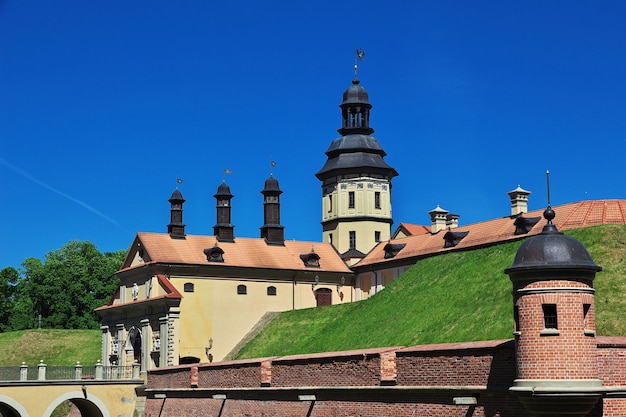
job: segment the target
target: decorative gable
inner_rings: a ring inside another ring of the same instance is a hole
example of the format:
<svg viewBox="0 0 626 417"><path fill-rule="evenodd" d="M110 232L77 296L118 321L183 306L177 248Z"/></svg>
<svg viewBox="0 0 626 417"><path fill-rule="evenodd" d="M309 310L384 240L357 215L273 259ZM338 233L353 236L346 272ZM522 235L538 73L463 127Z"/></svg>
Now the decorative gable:
<svg viewBox="0 0 626 417"><path fill-rule="evenodd" d="M541 219L541 217L524 217L520 215L520 216L515 219L514 224L516 228L514 234L516 235L527 234Z"/></svg>
<svg viewBox="0 0 626 417"><path fill-rule="evenodd" d="M223 256L224 252L217 244L213 247L204 249L204 253L208 262L224 262Z"/></svg>
<svg viewBox="0 0 626 417"><path fill-rule="evenodd" d="M462 232L458 232L448 231L444 236L444 248L456 247L455 246L464 238L469 234L469 231Z"/></svg>
<svg viewBox="0 0 626 417"><path fill-rule="evenodd" d="M397 244L387 243L384 248L384 258L387 259L395 257L406 245L406 243Z"/></svg>
<svg viewBox="0 0 626 417"><path fill-rule="evenodd" d="M313 248L310 253L306 254L302 254L301 253L300 258L303 262L305 267L309 267L318 268L320 267L320 256L314 252Z"/></svg>

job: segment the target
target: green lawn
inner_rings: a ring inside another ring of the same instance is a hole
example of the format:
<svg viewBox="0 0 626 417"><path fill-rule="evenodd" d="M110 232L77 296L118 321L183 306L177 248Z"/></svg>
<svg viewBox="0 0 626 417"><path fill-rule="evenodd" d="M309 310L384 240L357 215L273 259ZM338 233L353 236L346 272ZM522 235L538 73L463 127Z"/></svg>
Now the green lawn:
<svg viewBox="0 0 626 417"><path fill-rule="evenodd" d="M451 253L421 260L392 284L370 299L356 303L286 312L277 317L253 340L242 349L236 358L245 358L344 350L374 347L501 339L512 338L513 324L512 287L508 277L503 271L512 264L516 251L522 242L513 242L473 251ZM598 274L594 283L596 290L597 329L599 335L626 335L626 321L619 319L626 314L626 226L602 226L571 231L566 233L583 242L598 265L604 269Z"/></svg>
<svg viewBox="0 0 626 417"><path fill-rule="evenodd" d="M101 356L101 330L54 330L42 329L40 330L30 330L0 333L0 366L19 366L23 362L30 366L37 365L42 358L46 364L52 366L68 366L75 365L77 361L86 366L94 365Z"/></svg>

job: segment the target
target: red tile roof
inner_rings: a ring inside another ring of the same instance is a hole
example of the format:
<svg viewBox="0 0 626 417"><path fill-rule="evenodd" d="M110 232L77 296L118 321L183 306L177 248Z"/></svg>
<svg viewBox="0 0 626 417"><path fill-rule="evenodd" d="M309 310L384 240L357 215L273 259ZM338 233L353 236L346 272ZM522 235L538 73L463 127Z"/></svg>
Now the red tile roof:
<svg viewBox="0 0 626 417"><path fill-rule="evenodd" d="M366 266L405 259L408 263L410 258L416 258L456 250L469 248L515 240L540 233L547 221L542 216L544 209L524 213L523 217L542 217L542 218L527 234L515 235L514 217L505 217L453 228L453 232L470 232L454 247L444 248L444 236L447 230L443 230L435 234L430 233L412 236L379 243L368 255L353 267L357 269ZM584 201L553 207L557 217L552 221L560 231L604 224L626 224L626 200L599 200L597 201ZM386 243L406 244L394 258L384 259Z"/></svg>
<svg viewBox="0 0 626 417"><path fill-rule="evenodd" d="M179 264L223 267L235 267L263 269L275 269L309 271L332 272L350 274L350 270L342 260L331 244L327 243L295 241L285 241L284 246L267 244L264 239L256 238L235 238L235 242L218 242L215 236L188 235L183 239L173 239L168 234L148 233L138 233L133 247L137 248L138 242L143 249L146 262L156 263ZM208 262L204 250L217 246L224 251L223 258L224 262ZM299 255L310 253L313 249L319 257L319 268L305 267ZM130 253L122 268L129 268L132 255Z"/></svg>
<svg viewBox="0 0 626 417"><path fill-rule="evenodd" d="M419 235L429 233L431 232L431 227L429 226L414 224L404 223L400 223L394 235L396 235L400 230L404 230L407 235Z"/></svg>

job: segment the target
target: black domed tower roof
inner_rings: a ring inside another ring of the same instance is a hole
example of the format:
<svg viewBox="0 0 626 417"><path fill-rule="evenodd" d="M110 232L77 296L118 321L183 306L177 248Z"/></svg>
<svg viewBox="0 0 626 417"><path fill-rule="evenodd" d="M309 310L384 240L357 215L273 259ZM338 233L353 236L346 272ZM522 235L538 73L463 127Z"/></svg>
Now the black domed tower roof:
<svg viewBox="0 0 626 417"><path fill-rule="evenodd" d="M551 220L555 217L555 213L549 206L543 213L548 222L539 235L527 239L520 247L517 252L512 266L505 270L508 275L541 270L571 270L586 271L593 274L603 269L595 263L583 244L574 238L565 235L558 231Z"/></svg>
<svg viewBox="0 0 626 417"><path fill-rule="evenodd" d="M351 86L346 89L343 94L343 100L340 106L342 110L342 126L338 131L342 136L334 140L325 153L328 158L324 166L316 173L316 177L322 181L326 178L341 174L358 173L365 173L382 175L390 179L398 175L397 171L384 161L386 154L377 140L371 135L375 130L369 126L370 110L373 106L369 103L368 94L364 87L360 85L360 81L355 77Z"/></svg>

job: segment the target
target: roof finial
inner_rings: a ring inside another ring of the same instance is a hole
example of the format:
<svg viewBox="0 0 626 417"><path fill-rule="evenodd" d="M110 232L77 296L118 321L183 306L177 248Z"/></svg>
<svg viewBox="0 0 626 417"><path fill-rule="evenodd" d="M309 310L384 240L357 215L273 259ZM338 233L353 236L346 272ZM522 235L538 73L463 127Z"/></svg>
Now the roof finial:
<svg viewBox="0 0 626 417"><path fill-rule="evenodd" d="M354 65L355 79L357 79L357 72L358 68L357 61L363 61L365 55L365 51L359 48L357 48L355 52L356 52L355 60L354 61Z"/></svg>
<svg viewBox="0 0 626 417"><path fill-rule="evenodd" d="M176 179L177 184L176 189L178 189L178 185L183 183L183 179L179 178Z"/></svg>
<svg viewBox="0 0 626 417"><path fill-rule="evenodd" d="M547 224L544 227L542 233L560 233L556 227L552 222L555 217L555 212L551 209L550 192L550 183L549 170L546 171L547 189L547 199L548 204L543 214L544 218L547 220Z"/></svg>
<svg viewBox="0 0 626 417"><path fill-rule="evenodd" d="M228 175L232 174L232 170L227 168L223 170L224 177L223 178L223 183L227 182L226 181L225 179L227 175Z"/></svg>

